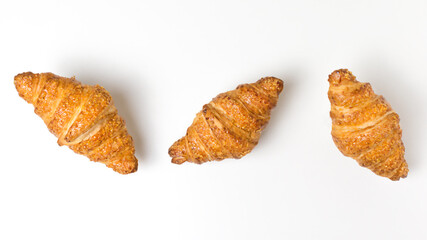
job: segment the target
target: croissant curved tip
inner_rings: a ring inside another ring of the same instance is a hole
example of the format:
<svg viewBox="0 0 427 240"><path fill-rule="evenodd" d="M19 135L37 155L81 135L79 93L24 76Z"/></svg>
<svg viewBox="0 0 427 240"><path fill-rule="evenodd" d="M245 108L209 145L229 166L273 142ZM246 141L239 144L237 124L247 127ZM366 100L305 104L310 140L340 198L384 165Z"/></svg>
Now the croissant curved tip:
<svg viewBox="0 0 427 240"><path fill-rule="evenodd" d="M336 70L330 74L328 80L330 84L337 85L346 82L357 82L356 78L352 73L352 72L347 69L338 69L340 70Z"/></svg>
<svg viewBox="0 0 427 240"><path fill-rule="evenodd" d="M175 164L181 164L187 161L186 160L184 157L175 157L173 158L172 158L171 162Z"/></svg>
<svg viewBox="0 0 427 240"><path fill-rule="evenodd" d="M402 177L402 179L407 177L409 171L408 167L406 163L404 163L397 171L397 173L393 176L388 178L393 181L399 181Z"/></svg>
<svg viewBox="0 0 427 240"><path fill-rule="evenodd" d="M33 74L32 72L25 72L19 74L14 77L14 83L15 87L17 90L20 97L21 97L29 103L32 103L32 98L33 88L35 87L35 83L37 76L37 74Z"/></svg>
<svg viewBox="0 0 427 240"><path fill-rule="evenodd" d="M403 175L405 176L394 176L389 178L390 180L395 181L399 181L399 180L407 177L407 175Z"/></svg>
<svg viewBox="0 0 427 240"><path fill-rule="evenodd" d="M121 174L128 174L136 172L138 169L138 161L136 157L132 155L133 156L126 156L110 163L105 165L111 168L115 171Z"/></svg>
<svg viewBox="0 0 427 240"><path fill-rule="evenodd" d="M169 149L168 152L169 156L172 157L172 158L171 162L177 164L181 164L187 161L186 156L185 158L186 155L185 150L186 152L185 141L185 137L183 137L175 142Z"/></svg>
<svg viewBox="0 0 427 240"><path fill-rule="evenodd" d="M261 85L264 89L270 92L274 93L278 95L282 92L284 86L284 82L280 79L273 77L264 77L257 81L257 83Z"/></svg>

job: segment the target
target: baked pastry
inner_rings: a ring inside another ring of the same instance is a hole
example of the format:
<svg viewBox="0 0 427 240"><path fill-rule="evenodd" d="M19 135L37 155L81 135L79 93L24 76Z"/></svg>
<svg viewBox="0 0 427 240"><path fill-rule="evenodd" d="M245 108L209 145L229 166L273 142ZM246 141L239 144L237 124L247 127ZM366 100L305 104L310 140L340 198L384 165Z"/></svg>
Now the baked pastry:
<svg viewBox="0 0 427 240"><path fill-rule="evenodd" d="M238 159L249 153L257 144L259 140L261 132L267 124L270 118L270 111L276 105L279 95L283 88L283 81L273 77L267 77L259 80L256 83L240 85L234 90L219 94L209 103L203 106L203 108L196 116L192 124L187 130L186 135L174 143L169 150L169 154L172 158L172 163L181 164L187 161L200 164L209 161L218 161L227 158L234 158Z"/></svg>
<svg viewBox="0 0 427 240"><path fill-rule="evenodd" d="M82 84L73 78L67 78L58 76L51 73L46 73L34 74L30 72L15 75L14 82L19 95L29 103L33 104L35 108L35 113L42 118L51 133L58 137L58 143L60 146L65 145L71 148L75 152L87 156L90 160L103 163L108 167L119 173L124 174L135 172L137 170L138 162L134 155L135 150L132 138L128 133L123 119L119 116L112 99L109 93L101 86L90 86Z"/></svg>
<svg viewBox="0 0 427 240"><path fill-rule="evenodd" d="M351 72L346 69L341 69L335 71L329 75L329 88L328 95L331 105L330 115L332 119L332 134L333 140L340 151L346 156L351 157L357 161L360 165L369 169L380 176L386 177L392 180L398 180L407 176L408 170L408 166L404 157L405 148L401 139L402 133L399 124L399 117L397 113L393 111L389 103L381 96L374 93L370 84L358 82Z"/></svg>

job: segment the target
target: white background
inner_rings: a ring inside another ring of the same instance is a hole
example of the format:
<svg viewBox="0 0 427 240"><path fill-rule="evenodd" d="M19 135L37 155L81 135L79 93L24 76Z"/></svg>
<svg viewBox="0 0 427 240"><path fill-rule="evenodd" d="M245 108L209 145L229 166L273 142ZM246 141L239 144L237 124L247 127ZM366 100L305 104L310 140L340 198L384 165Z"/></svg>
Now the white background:
<svg viewBox="0 0 427 240"><path fill-rule="evenodd" d="M427 1L414 1L313 1L187 1L75 1L1 1L0 6L0 98L1 105L0 136L0 239L427 239L427 202L426 110L427 66ZM137 173L124 176L58 145L32 107L19 97L13 84L13 76L24 71L50 72L69 77L74 76L83 83L103 85L110 92L134 139L140 167ZM408 178L395 182L375 175L338 151L331 138L330 105L327 96L329 73L340 68L349 68L360 81L371 83L376 93L384 95L401 118L407 160L410 170ZM251 153L240 160L231 159L200 165L191 164L171 165L167 150L173 142L183 136L198 111L217 94L235 88L238 84L253 82L264 76L274 76L285 80L285 87L259 144Z"/></svg>

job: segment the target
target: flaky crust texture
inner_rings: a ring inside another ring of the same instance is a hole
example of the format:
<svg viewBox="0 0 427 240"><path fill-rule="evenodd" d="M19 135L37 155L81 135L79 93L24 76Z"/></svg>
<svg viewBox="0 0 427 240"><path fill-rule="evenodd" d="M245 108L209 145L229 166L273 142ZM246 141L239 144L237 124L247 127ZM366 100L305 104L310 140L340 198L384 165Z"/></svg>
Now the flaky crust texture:
<svg viewBox="0 0 427 240"><path fill-rule="evenodd" d="M332 134L333 140L340 151L346 156L351 157L357 161L360 165L369 169L380 176L386 177L392 180L398 180L407 176L408 170L408 166L404 157L405 148L401 139L402 133L399 124L399 118L398 114L394 112L389 103L381 96L374 93L370 84L358 82L351 72L346 69L341 69L335 71L329 75L329 87L328 96L331 103Z"/></svg>
<svg viewBox="0 0 427 240"><path fill-rule="evenodd" d="M124 174L135 172L138 166L138 162L134 155L135 151L133 141L127 130L123 119L119 116L112 99L109 93L101 86L90 86L82 84L73 78L65 78L49 73L34 74L29 72L16 75L14 81L18 94L29 103L33 104L35 108L35 113L42 118L51 133L58 137L58 144L70 147L75 152L87 156L90 160L103 163L108 167L119 173Z"/></svg>
<svg viewBox="0 0 427 240"><path fill-rule="evenodd" d="M187 130L186 135L174 143L169 150L169 154L172 158L172 163L181 164L187 161L199 164L209 161L218 161L227 158L234 158L238 159L249 153L257 144L259 140L261 132L267 124L270 118L270 111L276 105L279 95L283 88L283 81L273 77L267 77L259 80L256 83L240 85L234 90L219 94L209 103L203 106L203 108L196 116L192 124Z"/></svg>

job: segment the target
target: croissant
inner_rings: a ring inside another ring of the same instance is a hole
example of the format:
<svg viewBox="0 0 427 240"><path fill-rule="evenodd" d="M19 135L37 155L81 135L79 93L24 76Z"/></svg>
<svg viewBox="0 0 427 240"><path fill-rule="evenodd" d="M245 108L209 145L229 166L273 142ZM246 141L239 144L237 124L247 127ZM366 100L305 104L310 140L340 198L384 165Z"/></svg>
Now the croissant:
<svg viewBox="0 0 427 240"><path fill-rule="evenodd" d="M346 156L351 157L357 161L360 165L369 169L379 176L383 176L395 181L406 177L408 172L408 166L405 160L404 155L405 148L401 139L402 133L399 124L399 117L397 113L393 111L389 103L381 96L375 94L370 84L358 82L351 72L346 69L341 69L335 71L329 75L329 87L328 96L331 103L332 134L333 140L338 149Z"/></svg>
<svg viewBox="0 0 427 240"><path fill-rule="evenodd" d="M134 155L135 151L132 138L128 133L123 119L119 116L112 99L109 93L101 86L90 86L82 84L73 78L67 78L58 76L51 73L46 73L34 74L29 72L16 75L14 79L15 86L20 96L29 103L33 104L35 108L35 113L42 118L51 133L58 137L58 144L67 146L77 153L87 156L90 160L103 163L108 167L119 173L124 174L135 172L137 170L138 162Z"/></svg>
<svg viewBox="0 0 427 240"><path fill-rule="evenodd" d="M209 161L218 161L227 158L234 158L238 159L249 153L257 144L259 140L261 132L267 124L270 118L270 111L276 105L279 95L283 88L283 81L273 77L267 77L259 80L256 83L240 85L234 90L219 94L209 103L203 106L203 108L196 116L192 124L187 130L186 135L174 143L169 150L169 154L172 158L172 163L181 164L187 161L199 164Z"/></svg>

